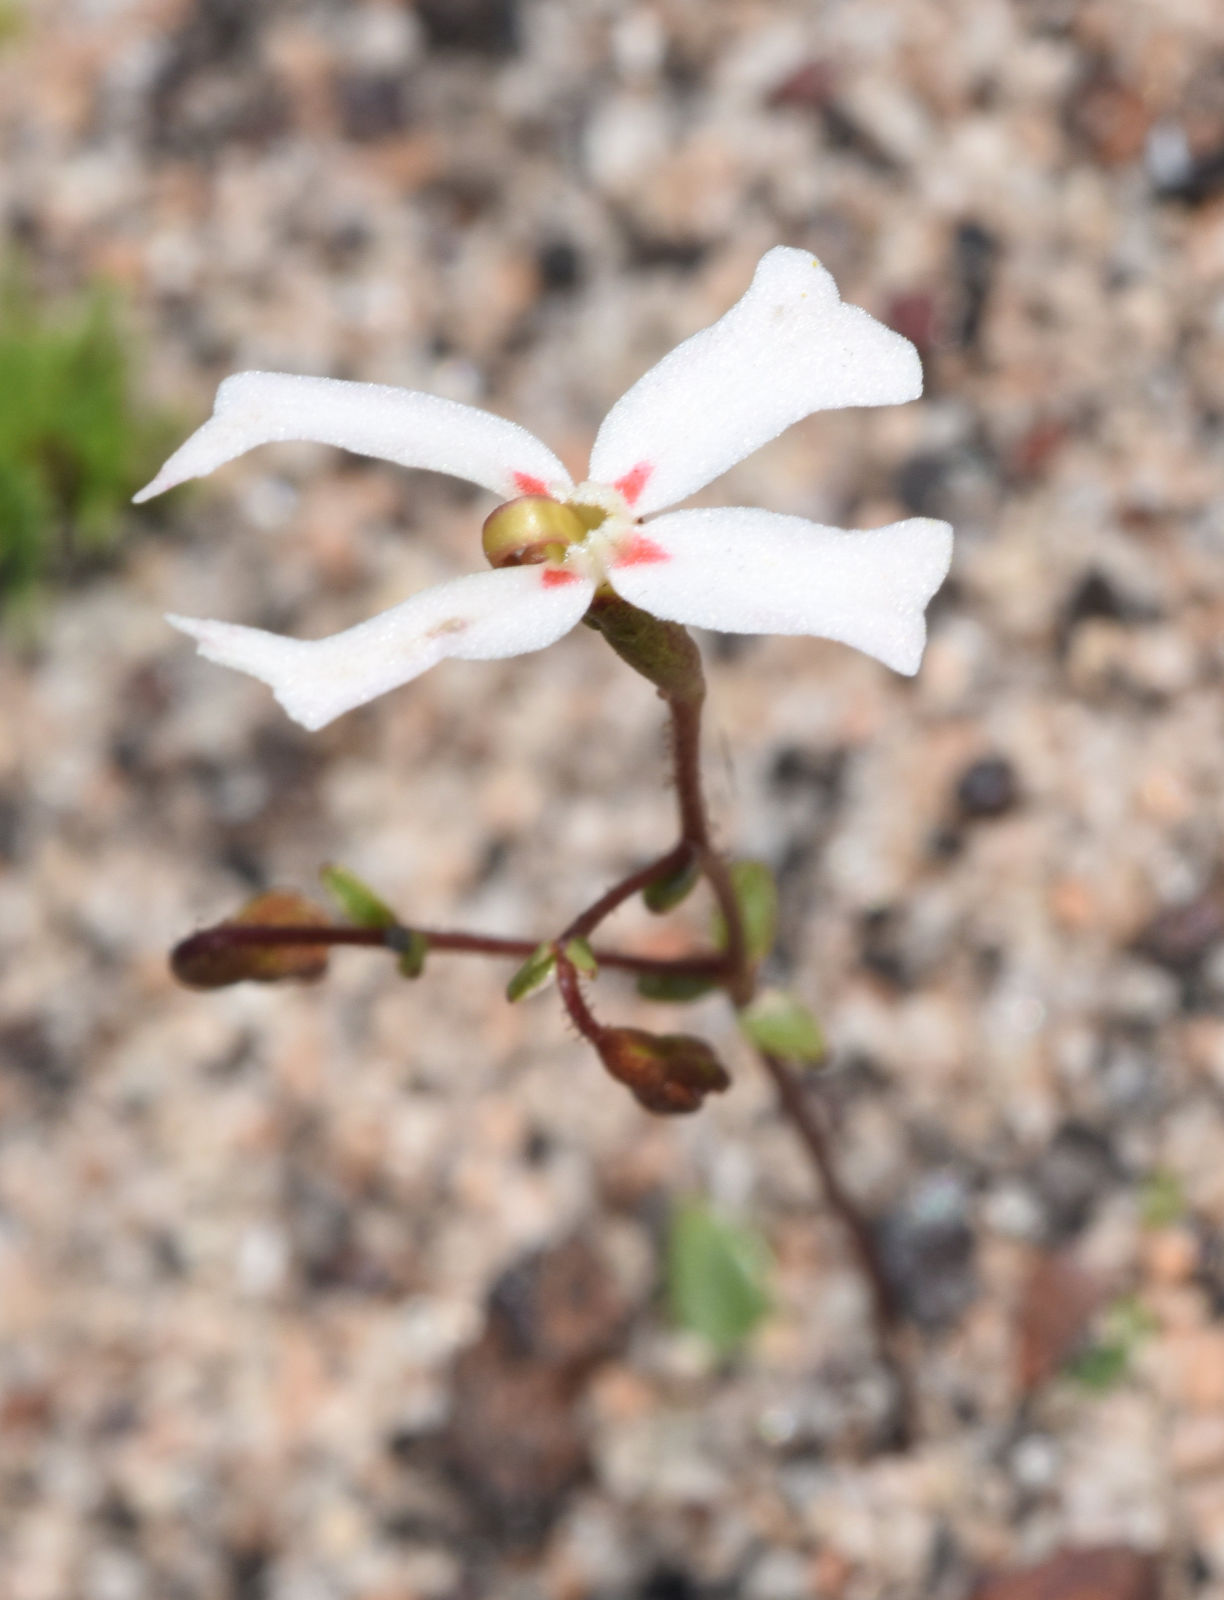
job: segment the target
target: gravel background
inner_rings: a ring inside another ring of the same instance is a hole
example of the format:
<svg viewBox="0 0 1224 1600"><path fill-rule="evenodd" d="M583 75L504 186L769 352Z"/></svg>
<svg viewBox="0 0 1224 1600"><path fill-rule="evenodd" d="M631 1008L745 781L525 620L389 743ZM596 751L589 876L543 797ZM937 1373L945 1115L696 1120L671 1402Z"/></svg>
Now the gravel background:
<svg viewBox="0 0 1224 1600"><path fill-rule="evenodd" d="M474 564L485 498L458 484L297 447L257 452L196 493L135 516L123 563L62 596L35 651L0 652L0 1594L7 1600L861 1600L966 1596L982 1575L1073 1546L1123 1543L1156 1558L1054 1597L1224 1596L1224 466L1224 17L1212 0L655 0L420 0L416 6L235 0L27 0L25 26L0 47L0 218L51 289L103 274L123 285L147 392L195 426L225 374L250 365L409 384L513 415L580 469L602 412L650 362L730 305L771 243L812 248L856 301L920 343L929 379L922 404L811 418L704 495L859 526L920 512L955 522L958 554L916 682L816 640L710 640L709 773L721 838L778 868L785 929L775 974L811 998L836 1050L821 1086L850 1182L879 1223L905 1302L923 1402L921 1442L895 1452L859 1280L791 1139L712 1003L697 1012L739 1071L734 1091L682 1125L649 1122L568 1036L550 996L508 1009L498 967L438 958L420 986L351 951L318 988L178 992L164 950L267 883L309 886L329 857L371 877L410 918L508 932L546 930L669 838L659 706L584 630L537 657L446 667L312 738L288 723L258 684L204 664L160 620L165 609L322 634ZM776 1308L744 1356L721 1367L659 1311L659 1245L670 1199L697 1190L764 1228L776 1257ZM667 954L683 935L625 913L623 934ZM1098 1356L1096 1386L1064 1371L1082 1339ZM642 1021L630 992L607 978L604 1011ZM1122 1320L1131 1359L1099 1377Z"/></svg>

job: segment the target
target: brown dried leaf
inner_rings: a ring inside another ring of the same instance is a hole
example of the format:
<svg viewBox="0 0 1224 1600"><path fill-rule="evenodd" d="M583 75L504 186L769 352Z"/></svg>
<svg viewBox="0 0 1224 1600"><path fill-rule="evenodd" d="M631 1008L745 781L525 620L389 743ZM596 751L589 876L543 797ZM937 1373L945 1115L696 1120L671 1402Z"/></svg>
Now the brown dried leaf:
<svg viewBox="0 0 1224 1600"><path fill-rule="evenodd" d="M1016 1341L1016 1382L1021 1394L1030 1393L1057 1373L1076 1349L1102 1299L1102 1288L1066 1253L1041 1253L1036 1257L1023 1288L1017 1312Z"/></svg>
<svg viewBox="0 0 1224 1600"><path fill-rule="evenodd" d="M1152 1556L1126 1546L1101 1546L1059 1551L1040 1564L1015 1571L987 1576L975 1589L970 1600L1159 1600L1160 1587L1157 1563Z"/></svg>

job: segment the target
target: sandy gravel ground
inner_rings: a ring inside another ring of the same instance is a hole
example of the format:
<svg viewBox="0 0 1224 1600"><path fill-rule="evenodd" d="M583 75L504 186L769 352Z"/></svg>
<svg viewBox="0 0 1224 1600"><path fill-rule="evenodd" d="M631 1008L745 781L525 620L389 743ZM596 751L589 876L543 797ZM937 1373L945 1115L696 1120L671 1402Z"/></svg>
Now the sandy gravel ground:
<svg viewBox="0 0 1224 1600"><path fill-rule="evenodd" d="M588 633L507 664L452 664L312 738L288 723L259 685L203 664L160 620L166 609L323 634L476 563L485 498L456 484L297 447L258 452L198 492L135 517L123 562L58 600L37 650L0 653L0 1594L7 1600L960 1600L983 1575L1075 1547L1122 1544L1155 1559L1049 1596L1224 1596L1224 16L1211 0L655 0L366 0L25 0L26 25L0 47L0 216L50 288L104 274L124 286L147 391L194 426L226 373L253 366L405 383L487 406L528 424L579 470L605 408L654 358L727 307L772 243L810 247L855 300L917 340L929 375L923 404L811 418L705 495L861 527L920 512L955 522L958 554L916 682L820 641L710 639L709 771L721 838L778 869L785 931L774 971L818 1008L836 1056L820 1085L851 1185L877 1221L906 1303L924 1426L915 1447L895 1451L861 1283L797 1150L715 1003L696 1013L738 1071L733 1092L683 1124L648 1121L566 1033L552 996L507 1008L502 968L439 958L418 986L354 952L320 986L182 993L164 966L172 941L271 882L311 888L319 862L338 858L374 880L410 919L541 934L669 838L659 706ZM696 1191L763 1229L776 1256L775 1309L743 1356L719 1366L659 1307L660 1244L670 1203ZM682 935L626 912L622 933L665 955ZM608 978L605 1010L641 1023L641 1002Z"/></svg>

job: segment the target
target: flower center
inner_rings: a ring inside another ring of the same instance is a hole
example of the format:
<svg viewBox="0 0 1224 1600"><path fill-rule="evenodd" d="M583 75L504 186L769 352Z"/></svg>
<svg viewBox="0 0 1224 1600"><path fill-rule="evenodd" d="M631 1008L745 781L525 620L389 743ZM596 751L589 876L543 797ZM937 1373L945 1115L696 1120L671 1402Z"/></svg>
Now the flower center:
<svg viewBox="0 0 1224 1600"><path fill-rule="evenodd" d="M635 520L622 493L607 485L584 483L575 488L565 503L542 495L528 495L506 502L493 511L482 526L482 548L492 567L502 567L529 564L565 564L570 571L600 583L608 566L635 528Z"/></svg>

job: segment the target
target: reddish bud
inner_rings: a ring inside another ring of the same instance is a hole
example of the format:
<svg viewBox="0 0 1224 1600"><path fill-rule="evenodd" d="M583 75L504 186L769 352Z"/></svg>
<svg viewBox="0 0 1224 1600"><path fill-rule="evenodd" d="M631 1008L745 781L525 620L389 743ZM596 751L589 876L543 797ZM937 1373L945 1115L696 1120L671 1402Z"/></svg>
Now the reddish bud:
<svg viewBox="0 0 1224 1600"><path fill-rule="evenodd" d="M254 941L251 936L256 929L328 927L331 920L319 906L290 890L270 890L254 898L234 916L181 942L171 954L171 970L180 982L192 988L215 989L244 981L271 982L289 979L312 982L323 976L328 964L328 947L323 943L296 944Z"/></svg>
<svg viewBox="0 0 1224 1600"><path fill-rule="evenodd" d="M686 1035L658 1035L636 1028L607 1028L596 1046L609 1074L627 1086L643 1108L658 1114L681 1114L698 1110L707 1094L724 1092L730 1085L730 1077L710 1047L698 1037Z"/></svg>

